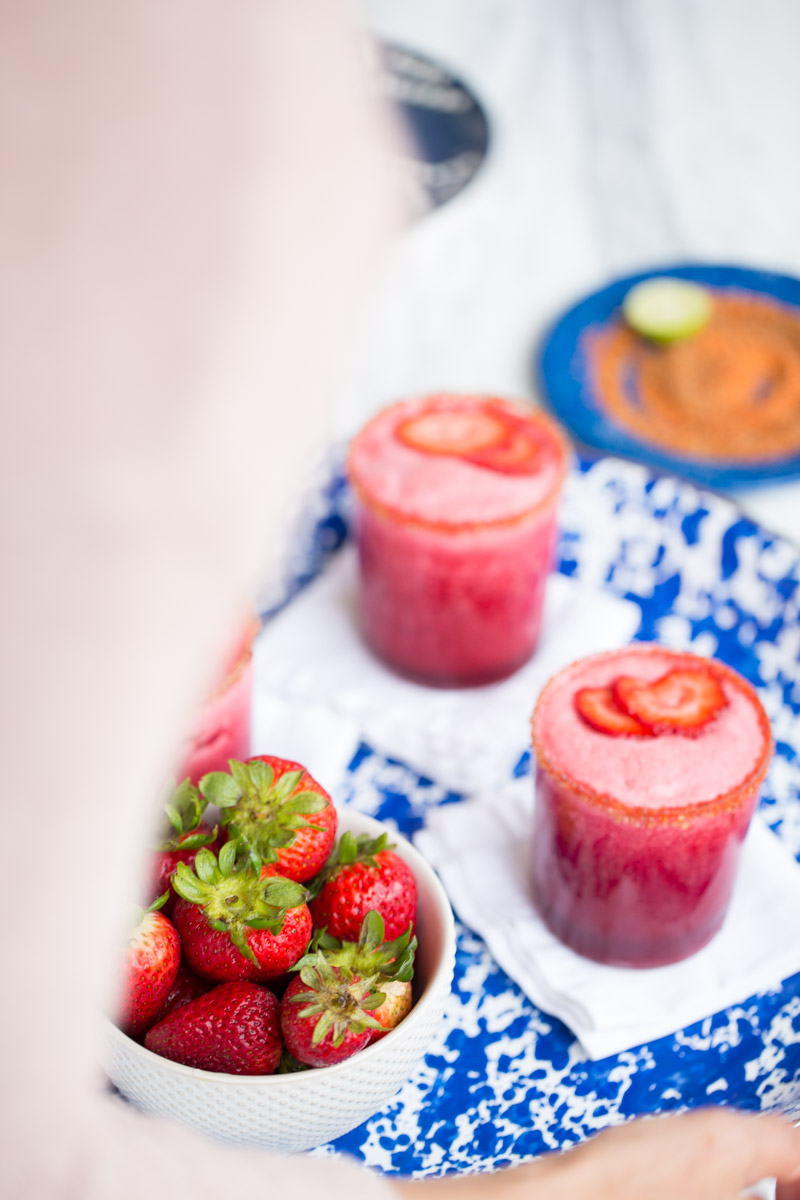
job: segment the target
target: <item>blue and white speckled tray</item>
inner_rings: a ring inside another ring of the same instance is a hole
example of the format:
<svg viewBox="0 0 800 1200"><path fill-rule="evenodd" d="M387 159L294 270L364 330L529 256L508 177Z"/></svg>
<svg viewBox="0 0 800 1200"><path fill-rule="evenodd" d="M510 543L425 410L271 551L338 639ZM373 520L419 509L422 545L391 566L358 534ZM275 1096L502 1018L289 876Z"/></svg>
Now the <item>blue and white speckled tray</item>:
<svg viewBox="0 0 800 1200"><path fill-rule="evenodd" d="M567 1027L537 1009L495 963L479 938L460 925L453 991L436 1041L418 1072L382 1112L320 1152L344 1151L387 1173L424 1175L498 1167L573 1143L608 1124L638 1114L720 1103L752 1109L780 1109L800 1117L800 976L671 1036L598 1062L587 1061ZM606 459L578 465L566 482L557 569L635 601L642 610L638 637L715 654L747 676L756 686L773 724L777 751L764 788L761 810L772 827L800 858L800 557L793 546L756 526L728 502L678 479L655 476L637 464ZM350 803L411 835L423 824L430 805L458 802L459 798L362 745L336 802ZM299 540L287 595L309 580L346 536L347 491L339 477L320 496L306 535ZM516 768L519 775L528 771L527 753ZM786 936L800 936L799 922Z"/></svg>

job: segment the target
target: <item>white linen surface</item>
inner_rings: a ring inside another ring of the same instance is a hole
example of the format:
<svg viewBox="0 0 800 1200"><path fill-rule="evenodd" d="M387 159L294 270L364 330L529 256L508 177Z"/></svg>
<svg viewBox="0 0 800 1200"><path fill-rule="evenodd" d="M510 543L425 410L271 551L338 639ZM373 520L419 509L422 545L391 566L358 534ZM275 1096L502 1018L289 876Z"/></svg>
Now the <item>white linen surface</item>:
<svg viewBox="0 0 800 1200"><path fill-rule="evenodd" d="M323 573L265 628L256 645L256 688L254 700L254 752L282 753L281 745L295 747L295 756L310 766L318 754L326 770L337 770L348 761L360 737L381 754L397 758L450 791L469 793L505 783L529 742L529 719L540 688L555 671L584 655L627 644L637 629L640 615L637 605L555 573L548 580L541 643L532 660L506 681L483 687L459 689L430 688L402 679L380 663L365 646L358 631L355 599L356 565L353 547L347 547L332 560ZM338 780L320 772L323 785L333 788Z"/></svg>

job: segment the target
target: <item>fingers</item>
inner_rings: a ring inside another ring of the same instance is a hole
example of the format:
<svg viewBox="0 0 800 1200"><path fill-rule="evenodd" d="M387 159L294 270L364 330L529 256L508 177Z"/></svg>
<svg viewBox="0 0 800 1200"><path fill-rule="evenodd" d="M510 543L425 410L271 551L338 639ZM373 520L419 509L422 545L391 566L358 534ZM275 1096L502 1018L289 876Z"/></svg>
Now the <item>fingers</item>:
<svg viewBox="0 0 800 1200"><path fill-rule="evenodd" d="M773 1176L794 1190L783 1190L780 1200L800 1200L800 1128L794 1126L780 1116L768 1114L751 1118L747 1132L743 1128L738 1135L746 1146L745 1168L750 1183L767 1176Z"/></svg>

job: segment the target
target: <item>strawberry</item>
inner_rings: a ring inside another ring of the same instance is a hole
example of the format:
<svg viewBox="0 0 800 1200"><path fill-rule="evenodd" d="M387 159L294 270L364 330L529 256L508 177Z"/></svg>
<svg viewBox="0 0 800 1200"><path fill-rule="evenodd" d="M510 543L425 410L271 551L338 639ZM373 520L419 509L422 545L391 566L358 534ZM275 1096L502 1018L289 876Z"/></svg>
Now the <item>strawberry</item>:
<svg viewBox="0 0 800 1200"><path fill-rule="evenodd" d="M628 676L619 677L613 685L614 699L623 710L653 733L681 733L694 737L712 720L727 702L719 680L711 668L706 667L673 669L656 681L650 683Z"/></svg>
<svg viewBox="0 0 800 1200"><path fill-rule="evenodd" d="M349 942L358 942L363 920L370 910L377 910L385 923L385 936L389 941L398 938L416 923L417 890L414 876L407 864L387 846L388 835L384 833L376 839L361 834L357 839L349 830L341 838L337 854L310 886L315 897L309 904L315 927L324 927L331 936Z"/></svg>
<svg viewBox="0 0 800 1200"><path fill-rule="evenodd" d="M130 937L124 965L125 979L119 1023L122 1029L132 1037L140 1037L156 1019L173 984L179 968L181 947L178 933L172 922L157 909L165 901L163 897L142 914Z"/></svg>
<svg viewBox="0 0 800 1200"><path fill-rule="evenodd" d="M167 892L169 896L163 910L169 914L175 899L170 882L180 861L193 866L197 850L201 847L215 845L218 831L200 823L207 803L188 778L175 788L164 810L173 831L172 835L164 840L155 853L151 865L150 895L152 899Z"/></svg>
<svg viewBox="0 0 800 1200"><path fill-rule="evenodd" d="M322 929L314 936L309 952L295 966L294 971L313 965L319 952L332 967L347 968L360 978L371 977L375 988L380 990L385 998L383 1003L370 1014L382 1027L381 1031L373 1031L371 1041L379 1040L402 1020L410 1010L413 1002L411 981L413 976L417 938L412 936L410 927L402 937L392 942L384 942L384 923L379 913L373 910L365 916L357 943L344 942L331 936Z"/></svg>
<svg viewBox="0 0 800 1200"><path fill-rule="evenodd" d="M157 1020L161 1021L172 1012L209 991L213 985L209 981L202 979L188 970L185 966L181 965L178 970L176 977L157 1016Z"/></svg>
<svg viewBox="0 0 800 1200"><path fill-rule="evenodd" d="M178 1009L152 1027L145 1039L145 1047L158 1055L193 1068L242 1075L268 1075L273 1073L280 1062L283 1049L280 1027L280 1003L268 989L249 982L231 982L221 985Z"/></svg>
<svg viewBox="0 0 800 1200"><path fill-rule="evenodd" d="M525 414L488 398L442 396L437 398L425 412L401 422L396 429L396 437L407 446L426 453L458 457L482 467L507 474L533 474L538 469L540 454L540 435Z"/></svg>
<svg viewBox="0 0 800 1200"><path fill-rule="evenodd" d="M222 819L230 838L237 838L255 861L276 863L282 876L302 883L315 875L326 862L335 838L338 816L328 794L303 767L294 762L270 756L259 756L242 763L231 759L230 773L212 772L200 780L201 791L208 802L218 805L223 811Z"/></svg>
<svg viewBox="0 0 800 1200"><path fill-rule="evenodd" d="M319 951L314 964L304 966L285 992L281 1006L281 1026L287 1050L297 1060L315 1068L342 1062L367 1045L374 1031L380 1032L381 1026L370 1014L370 1009L379 1007L385 1000L384 993L375 990L371 979L362 980L346 968L331 966Z"/></svg>
<svg viewBox="0 0 800 1200"><path fill-rule="evenodd" d="M378 987L384 990L383 985L390 981L410 982L413 977L417 938L412 935L411 924L400 937L392 941L385 941L385 923L379 912L371 909L363 919L357 943L334 938L326 929L318 929L306 953L292 968L297 972L307 965L315 965L319 952L331 966L348 968L355 975L374 978Z"/></svg>
<svg viewBox="0 0 800 1200"><path fill-rule="evenodd" d="M481 408L443 407L422 413L403 422L397 428L396 437L408 446L427 453L464 457L503 441L507 429L500 415Z"/></svg>
<svg viewBox="0 0 800 1200"><path fill-rule="evenodd" d="M180 897L175 906L174 919L180 933L186 964L200 976L217 981L244 980L263 982L280 976L296 963L305 951L312 933L311 917L305 902L307 892L300 884L275 875L275 867L267 866L257 871L248 861L237 863L237 841L230 841L223 846L218 859L207 849L198 850L194 871L184 864L178 866L173 884Z"/></svg>
<svg viewBox="0 0 800 1200"><path fill-rule="evenodd" d="M582 688L577 691L574 698L575 707L584 721L597 731L618 736L651 736L651 730L617 704L612 686L592 688Z"/></svg>
<svg viewBox="0 0 800 1200"><path fill-rule="evenodd" d="M384 1003L372 1011L373 1018L383 1027L381 1031L372 1031L371 1043L377 1041L384 1037L401 1022L411 1009L413 1002L411 983L395 980L381 984L381 990L385 997Z"/></svg>

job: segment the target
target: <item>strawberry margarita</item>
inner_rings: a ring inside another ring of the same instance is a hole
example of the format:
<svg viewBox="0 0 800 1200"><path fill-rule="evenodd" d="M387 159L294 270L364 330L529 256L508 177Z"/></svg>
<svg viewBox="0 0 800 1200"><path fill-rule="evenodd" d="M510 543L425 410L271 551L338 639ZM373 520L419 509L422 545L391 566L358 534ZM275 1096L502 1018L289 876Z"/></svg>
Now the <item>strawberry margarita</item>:
<svg viewBox="0 0 800 1200"><path fill-rule="evenodd" d="M179 781L188 777L194 785L207 773L215 771L227 771L230 758L242 761L250 757L252 690L253 681L252 660L252 642L259 625L254 621L247 629L230 660L230 664L221 683L196 714L189 733L181 749L179 765L175 775Z"/></svg>
<svg viewBox="0 0 800 1200"><path fill-rule="evenodd" d="M558 428L544 414L489 397L438 395L397 404L379 413L354 440L349 457L349 473L356 497L355 528L360 564L360 605L363 634L373 651L397 671L423 682L446 686L482 684L508 676L531 656L538 639L546 580L551 568L556 532L556 506L566 466L566 447Z"/></svg>
<svg viewBox="0 0 800 1200"><path fill-rule="evenodd" d="M751 686L733 670L716 661L651 645L641 645L580 660L551 679L541 694L532 721L533 747L537 763L533 861L533 894L544 921L560 939L585 956L611 964L644 967L662 965L685 958L704 946L722 926L734 882L740 852L771 755L772 741L767 717Z"/></svg>

